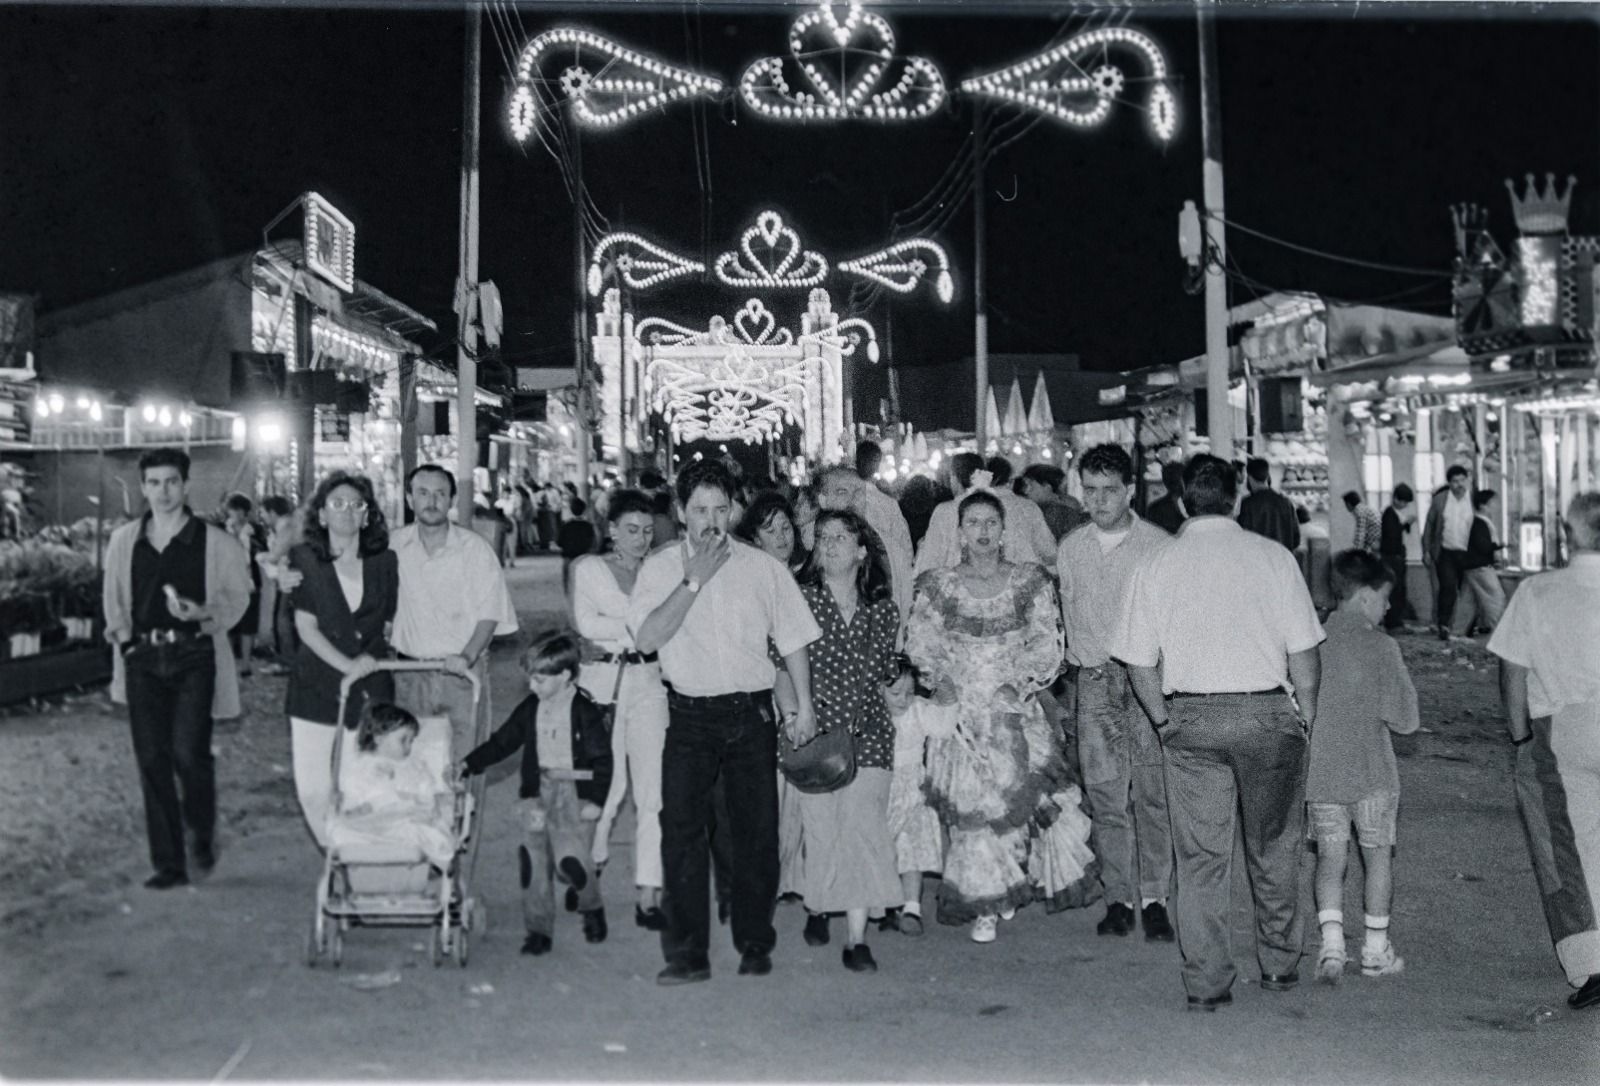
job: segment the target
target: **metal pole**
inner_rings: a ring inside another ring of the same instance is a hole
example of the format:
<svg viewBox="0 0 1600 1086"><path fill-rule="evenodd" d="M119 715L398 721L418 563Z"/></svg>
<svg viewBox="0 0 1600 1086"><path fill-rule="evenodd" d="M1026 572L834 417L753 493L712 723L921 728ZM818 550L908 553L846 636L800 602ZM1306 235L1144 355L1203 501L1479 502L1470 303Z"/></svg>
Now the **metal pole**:
<svg viewBox="0 0 1600 1086"><path fill-rule="evenodd" d="M1225 272L1224 203L1221 123L1213 0L1197 0L1197 12L1202 113L1204 226L1207 239L1203 256L1206 270L1205 289L1206 397L1211 454L1230 461L1234 454L1233 420L1228 399L1229 366L1227 297Z"/></svg>
<svg viewBox="0 0 1600 1086"><path fill-rule="evenodd" d="M619 473L624 487L628 484L631 462L629 443L633 430L631 424L632 414L629 409L628 355L625 331L628 297L622 274L618 271L617 278L619 297L617 332L619 352L618 367L619 415Z"/></svg>
<svg viewBox="0 0 1600 1086"><path fill-rule="evenodd" d="M973 286L975 313L975 435L977 450L981 456L985 452L988 439L986 409L989 380L988 367L988 326L986 308L985 254L985 158L985 108L981 101L974 106L974 182L973 189L974 211L974 273Z"/></svg>
<svg viewBox="0 0 1600 1086"><path fill-rule="evenodd" d="M460 278L458 297L457 411L458 415L457 504L459 524L469 527L472 523L477 455L475 395L477 385L476 332L473 320L479 272L479 167L481 6L474 0L468 4L465 61L459 252Z"/></svg>
<svg viewBox="0 0 1600 1086"><path fill-rule="evenodd" d="M590 420L595 408L594 393L586 366L587 307L586 296L587 285L583 221L583 192L581 142L578 125L574 123L571 128L575 181L574 216L574 245L577 286L574 320L575 332L575 371L577 386L576 434L577 438L578 492L587 504L589 497L589 481L592 438Z"/></svg>

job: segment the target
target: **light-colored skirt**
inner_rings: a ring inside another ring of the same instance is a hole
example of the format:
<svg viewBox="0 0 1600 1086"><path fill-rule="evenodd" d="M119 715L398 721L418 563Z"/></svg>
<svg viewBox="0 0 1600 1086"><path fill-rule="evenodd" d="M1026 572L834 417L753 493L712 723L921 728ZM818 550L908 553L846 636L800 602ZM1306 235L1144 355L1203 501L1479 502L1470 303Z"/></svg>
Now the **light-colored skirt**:
<svg viewBox="0 0 1600 1086"><path fill-rule="evenodd" d="M850 784L834 792L819 794L795 793L800 817L800 844L794 867L794 886L811 912L835 912L853 908L892 908L903 904L893 839L889 831L887 813L892 774L888 769L862 767Z"/></svg>

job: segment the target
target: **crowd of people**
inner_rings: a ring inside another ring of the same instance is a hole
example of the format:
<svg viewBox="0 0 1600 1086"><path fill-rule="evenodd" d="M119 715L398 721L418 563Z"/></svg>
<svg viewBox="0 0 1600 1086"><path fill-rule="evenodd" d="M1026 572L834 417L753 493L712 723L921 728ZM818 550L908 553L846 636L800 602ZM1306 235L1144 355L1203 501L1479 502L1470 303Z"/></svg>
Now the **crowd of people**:
<svg viewBox="0 0 1600 1086"><path fill-rule="evenodd" d="M485 691L489 642L518 629L501 559L484 537L449 520L457 480L442 466L422 465L404 481L414 523L390 529L365 477L334 472L299 511L271 506L272 532L251 538L247 499L214 526L189 513L185 454L157 449L140 462L148 514L115 533L107 553L106 616L144 790L154 890L179 885L217 863L210 719L238 712L234 644L254 592L268 582L293 618L288 701L296 791L314 840L329 843L330 754L341 727L359 730L358 750L372 758L359 812L374 833L386 812L402 837L436 860L442 801L404 768L421 716L448 718L453 756L444 789L520 755L517 856L527 955L549 953L556 937L558 889L591 943L609 935L600 884L618 815L631 796L635 925L662 934L664 986L709 980L713 889L746 976L771 972L779 901L799 901L808 945L828 944L842 916L841 964L853 972L877 971L868 931L923 935L925 882L935 879L934 917L990 944L1019 909L1104 906L1097 933L1176 943L1189 1008L1209 1012L1230 1002L1235 979L1229 901L1236 826L1249 870L1261 990L1294 988L1304 945L1297 879L1307 838L1316 842L1317 978L1337 983L1348 963L1341 903L1352 827L1365 871L1360 973L1380 978L1405 968L1389 929L1400 787L1390 736L1419 727L1417 699L1392 631L1413 495L1401 486L1380 518L1356 497L1357 544L1333 558L1337 606L1320 618L1299 561L1300 521L1261 460L1238 465L1203 454L1162 469L1167 494L1137 514L1134 459L1116 444L1084 451L1069 498L1063 470L963 454L951 457L948 494L918 475L898 502L875 485L877 447L863 442L855 464L829 466L806 488L738 478L727 462L697 458L670 482L651 475L596 496L594 541L567 557L568 623L535 635L521 656L528 694L499 724ZM1424 552L1439 584L1439 629L1465 585L1501 659L1520 803L1553 938L1579 1007L1599 1004L1600 653L1600 546L1600 494L1579 495L1565 515L1572 562L1505 597L1474 573L1493 564L1486 491L1469 492L1465 469L1452 468L1422 530ZM517 494L507 515L519 532L539 506ZM439 662L436 669L390 672L387 659Z"/></svg>

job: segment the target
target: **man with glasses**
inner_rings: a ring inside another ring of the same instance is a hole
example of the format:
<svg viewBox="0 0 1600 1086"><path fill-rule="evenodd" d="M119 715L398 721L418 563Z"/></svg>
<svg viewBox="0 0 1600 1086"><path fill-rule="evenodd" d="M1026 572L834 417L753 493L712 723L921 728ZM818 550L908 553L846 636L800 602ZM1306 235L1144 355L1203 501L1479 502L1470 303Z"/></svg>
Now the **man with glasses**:
<svg viewBox="0 0 1600 1086"><path fill-rule="evenodd" d="M143 885L157 891L187 884L190 859L201 874L215 866L215 776L211 745L213 719L239 716L239 684L227 633L245 613L251 589L247 555L225 531L196 518L187 504L190 457L179 449L160 448L144 453L139 462L141 488L149 508L141 518L117 529L108 540L103 593L107 641L116 647L112 700L126 702L144 802L149 853L155 872ZM186 856L185 827L190 839Z"/></svg>
<svg viewBox="0 0 1600 1086"><path fill-rule="evenodd" d="M493 637L517 632L517 619L501 565L491 545L475 532L449 522L448 514L457 493L454 475L435 463L415 468L406 479L407 498L417 520L390 533L390 545L400 559L398 603L391 643L401 659L443 659L445 671L399 672L396 677L398 702L419 714L448 714L452 724L453 750L464 751L477 742L477 722L489 719L488 646ZM482 690L476 722L471 713L472 689L465 677L470 671L478 676Z"/></svg>

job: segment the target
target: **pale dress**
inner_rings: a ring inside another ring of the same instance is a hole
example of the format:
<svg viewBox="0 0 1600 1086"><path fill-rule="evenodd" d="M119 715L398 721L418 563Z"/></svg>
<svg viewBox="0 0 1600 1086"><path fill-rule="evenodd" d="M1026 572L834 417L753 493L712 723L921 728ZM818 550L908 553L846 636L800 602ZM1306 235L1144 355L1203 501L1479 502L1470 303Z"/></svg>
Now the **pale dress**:
<svg viewBox="0 0 1600 1086"><path fill-rule="evenodd" d="M447 869L456 848L450 827L448 792L420 757L394 760L372 753L357 753L341 774L341 801L339 811L329 815L330 842L341 847L356 845L399 845L415 847L435 866ZM439 796L445 796L447 802L435 804Z"/></svg>
<svg viewBox="0 0 1600 1086"><path fill-rule="evenodd" d="M941 923L960 923L1043 900L1050 911L1089 904L1098 894L1097 867L1088 843L1092 824L1081 808L1081 791L1072 779L1062 737L1041 711L1036 695L1053 681L1063 661L1063 636L1053 586L1039 565L1009 565L1007 583L992 599L978 599L968 591L957 568L930 570L919 577L905 649L930 687L949 677L958 689L956 737L929 743L927 793L948 835L938 913Z"/></svg>
<svg viewBox="0 0 1600 1086"><path fill-rule="evenodd" d="M927 698L913 698L905 712L894 717L895 736L893 777L888 800L888 828L893 837L898 872L903 873L940 873L944 860L943 832L938 814L929 802L926 788L928 747L954 734L955 706L942 707Z"/></svg>

